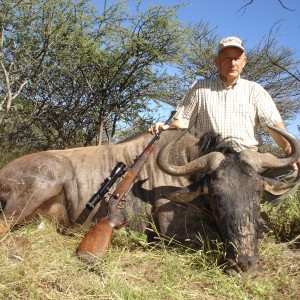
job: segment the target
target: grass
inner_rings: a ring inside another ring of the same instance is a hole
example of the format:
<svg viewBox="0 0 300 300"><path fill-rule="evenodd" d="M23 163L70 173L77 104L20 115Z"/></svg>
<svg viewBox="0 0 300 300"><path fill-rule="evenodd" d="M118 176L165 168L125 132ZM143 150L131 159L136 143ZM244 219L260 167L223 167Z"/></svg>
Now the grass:
<svg viewBox="0 0 300 300"><path fill-rule="evenodd" d="M178 244L174 246L162 241L147 245L144 236L122 229L114 231L111 247L106 257L92 265L88 265L77 258L75 252L87 229L80 226L73 227L64 234L58 233L55 226L41 217L6 234L0 244L0 299L35 299L83 300L100 299L143 299L147 300L182 299L295 299L299 298L300 277L299 258L299 216L300 206L298 196L288 198L287 203L279 212L275 212L266 205L262 208L269 216L269 231L263 235L259 242L262 269L256 276L230 277L224 274L216 262L218 257L223 254L210 250L205 252L188 248Z"/></svg>

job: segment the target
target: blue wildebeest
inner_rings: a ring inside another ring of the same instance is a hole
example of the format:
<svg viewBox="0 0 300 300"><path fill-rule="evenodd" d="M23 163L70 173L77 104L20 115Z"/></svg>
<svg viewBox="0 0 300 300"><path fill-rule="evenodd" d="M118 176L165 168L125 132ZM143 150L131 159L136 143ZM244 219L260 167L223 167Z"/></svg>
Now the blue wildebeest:
<svg viewBox="0 0 300 300"><path fill-rule="evenodd" d="M205 139L199 142L195 137L187 133L178 139L178 132L170 130L162 133L160 140L156 143L156 149L141 172L139 178L126 198L125 212L129 222L135 229L144 232L146 228L145 219L135 217L141 214L152 216L161 234L179 240L195 240L201 231L203 216L184 203L180 205L173 201L193 201L193 208L202 202L197 197L203 194L209 194L209 205L221 239L232 245L227 252L227 271L242 272L255 269L258 263L257 239L258 229L258 218L260 198L264 187L271 191L272 187L258 173L259 168L280 168L291 164L300 157L300 143L292 134L281 132L291 144L293 151L289 158L278 158L268 154L261 154L250 151L234 152L215 147L209 150L209 145L204 145L207 151L199 155L199 147L205 143ZM23 220L28 220L38 213L53 217L63 226L68 227L72 225L91 197L97 190L116 164L121 161L130 166L134 160L143 150L152 138L150 134L142 134L115 145L95 146L62 150L53 150L27 155L14 160L0 169L0 200L2 212L0 216L0 233L4 233L10 228ZM93 220L94 211L86 221L87 226Z"/></svg>

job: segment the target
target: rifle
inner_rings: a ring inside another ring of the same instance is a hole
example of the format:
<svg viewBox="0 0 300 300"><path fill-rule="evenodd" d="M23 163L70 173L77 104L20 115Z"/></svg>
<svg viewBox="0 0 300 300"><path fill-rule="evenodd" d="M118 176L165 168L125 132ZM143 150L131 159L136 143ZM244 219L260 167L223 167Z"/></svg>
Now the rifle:
<svg viewBox="0 0 300 300"><path fill-rule="evenodd" d="M95 225L92 226L81 242L76 252L79 257L84 261L89 262L93 262L96 257L103 257L108 249L112 237L113 229L118 229L126 223L126 218L123 210L124 206L123 199L137 177L145 163L147 162L149 156L154 150L154 144L160 137L161 129L153 138L141 154L135 161L124 177L109 197L107 201L108 205L108 212L106 216L98 220ZM165 123L166 124L170 122L176 111L172 111L170 117Z"/></svg>
<svg viewBox="0 0 300 300"><path fill-rule="evenodd" d="M106 178L101 185L99 189L91 198L87 203L85 208L78 217L76 221L75 222L79 224L83 224L92 211L95 207L104 197L116 180L124 174L126 170L126 165L122 162L118 162L117 164L112 171L109 177Z"/></svg>

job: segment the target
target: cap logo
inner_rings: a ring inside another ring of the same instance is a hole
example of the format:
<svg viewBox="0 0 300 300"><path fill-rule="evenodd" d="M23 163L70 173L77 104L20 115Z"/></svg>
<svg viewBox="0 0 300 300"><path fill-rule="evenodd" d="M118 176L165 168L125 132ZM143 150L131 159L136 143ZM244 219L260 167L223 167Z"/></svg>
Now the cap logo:
<svg viewBox="0 0 300 300"><path fill-rule="evenodd" d="M235 37L231 36L233 37L228 37L221 40L219 44L219 48L218 50L219 52L225 48L230 47L235 47L241 49L243 52L244 50L243 44L242 42L239 38Z"/></svg>

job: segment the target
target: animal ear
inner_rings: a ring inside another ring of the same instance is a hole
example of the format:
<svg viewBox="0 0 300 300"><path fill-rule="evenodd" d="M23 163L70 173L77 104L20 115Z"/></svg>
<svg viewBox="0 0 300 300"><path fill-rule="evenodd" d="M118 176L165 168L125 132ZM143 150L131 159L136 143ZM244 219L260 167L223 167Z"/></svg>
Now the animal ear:
<svg viewBox="0 0 300 300"><path fill-rule="evenodd" d="M202 182L196 182L187 186L172 193L163 196L167 199L171 201L180 202L189 202L193 200L197 197L201 195L205 195L208 194L208 189L206 183Z"/></svg>
<svg viewBox="0 0 300 300"><path fill-rule="evenodd" d="M274 195L282 195L293 187L293 185L288 183L284 183L280 181L273 179L265 177L263 177L263 189L268 192Z"/></svg>

